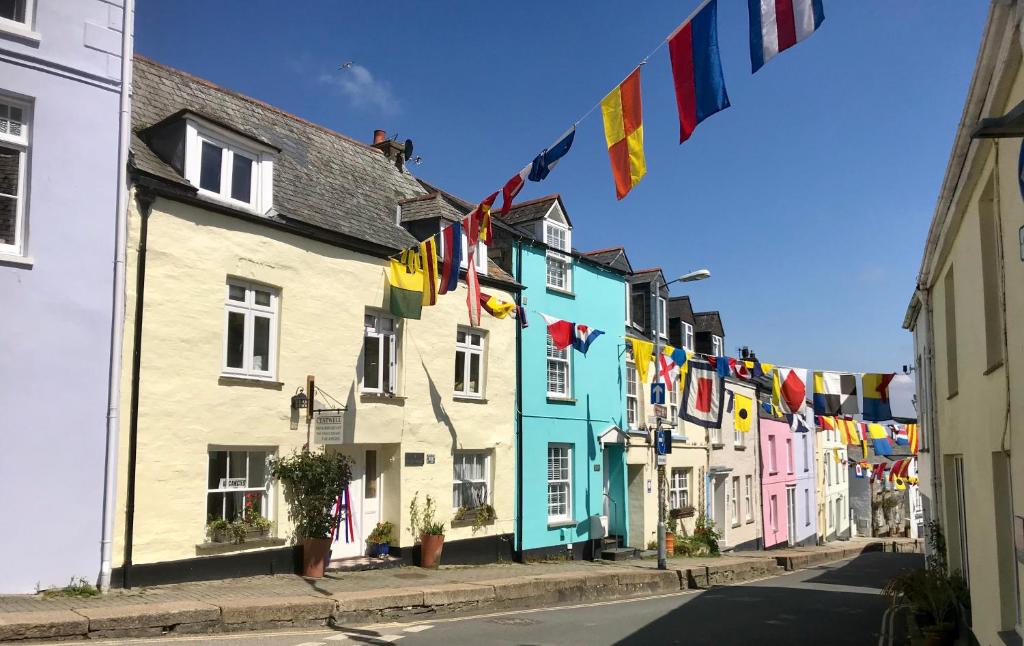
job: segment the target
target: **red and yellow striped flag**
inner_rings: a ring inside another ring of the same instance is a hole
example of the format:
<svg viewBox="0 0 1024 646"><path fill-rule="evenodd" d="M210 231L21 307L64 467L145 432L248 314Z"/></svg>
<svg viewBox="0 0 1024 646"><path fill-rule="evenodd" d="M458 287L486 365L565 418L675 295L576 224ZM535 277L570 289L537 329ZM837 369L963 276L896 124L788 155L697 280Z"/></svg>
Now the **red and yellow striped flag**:
<svg viewBox="0 0 1024 646"><path fill-rule="evenodd" d="M918 428L918 424L914 423L906 424L910 450L911 453L916 455L918 452L919 441Z"/></svg>
<svg viewBox="0 0 1024 646"><path fill-rule="evenodd" d="M601 107L607 145L615 182L617 198L622 200L647 172L643 146L643 135L640 78L640 69L638 66L626 79L602 100Z"/></svg>

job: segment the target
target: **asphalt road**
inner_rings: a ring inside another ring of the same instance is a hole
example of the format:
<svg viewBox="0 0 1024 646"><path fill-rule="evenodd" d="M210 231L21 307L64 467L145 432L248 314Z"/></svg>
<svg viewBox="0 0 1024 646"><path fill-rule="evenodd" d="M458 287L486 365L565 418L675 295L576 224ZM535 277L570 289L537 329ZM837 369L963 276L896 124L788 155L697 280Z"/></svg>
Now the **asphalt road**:
<svg viewBox="0 0 1024 646"><path fill-rule="evenodd" d="M856 558L750 583L633 600L600 602L573 606L501 612L471 617L445 618L363 627L282 632L90 642L94 646L113 644L120 646L199 643L211 646L321 646L394 643L401 640L401 646L476 646L480 644L519 645L704 644L729 645L820 644L836 645L901 644L901 640L890 641L890 635L903 632L898 619L894 628L879 590L888 578L904 569L924 566L921 555L894 553L867 553Z"/></svg>

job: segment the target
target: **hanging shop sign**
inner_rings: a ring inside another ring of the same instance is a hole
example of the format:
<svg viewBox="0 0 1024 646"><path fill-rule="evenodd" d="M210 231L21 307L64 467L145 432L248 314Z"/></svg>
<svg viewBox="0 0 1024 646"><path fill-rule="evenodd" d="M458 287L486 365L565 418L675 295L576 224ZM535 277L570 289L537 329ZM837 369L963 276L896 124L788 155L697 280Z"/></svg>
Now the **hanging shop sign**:
<svg viewBox="0 0 1024 646"><path fill-rule="evenodd" d="M318 444L339 444L343 442L344 417L344 411L334 410L318 410L314 412L314 442Z"/></svg>

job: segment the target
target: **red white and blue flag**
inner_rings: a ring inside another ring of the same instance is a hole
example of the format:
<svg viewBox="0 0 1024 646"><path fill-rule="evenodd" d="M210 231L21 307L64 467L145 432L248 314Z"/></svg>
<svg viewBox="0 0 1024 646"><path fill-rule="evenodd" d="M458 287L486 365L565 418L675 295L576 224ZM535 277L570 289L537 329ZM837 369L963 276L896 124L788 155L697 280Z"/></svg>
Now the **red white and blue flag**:
<svg viewBox="0 0 1024 646"><path fill-rule="evenodd" d="M748 4L752 71L756 72L777 54L802 41L813 33L824 22L823 0L747 0Z"/></svg>
<svg viewBox="0 0 1024 646"><path fill-rule="evenodd" d="M540 313L547 326L547 331L551 339L553 347L557 350L562 350L573 344L575 337L575 326L572 322L552 317L543 313Z"/></svg>
<svg viewBox="0 0 1024 646"><path fill-rule="evenodd" d="M575 332L572 344L575 349L585 355L591 344L596 338L604 333L603 331L591 328L583 324L575 324Z"/></svg>
<svg viewBox="0 0 1024 646"><path fill-rule="evenodd" d="M730 106L719 54L717 31L717 0L706 0L704 4L667 38L675 88L680 125L680 144L688 139L698 124L708 117Z"/></svg>

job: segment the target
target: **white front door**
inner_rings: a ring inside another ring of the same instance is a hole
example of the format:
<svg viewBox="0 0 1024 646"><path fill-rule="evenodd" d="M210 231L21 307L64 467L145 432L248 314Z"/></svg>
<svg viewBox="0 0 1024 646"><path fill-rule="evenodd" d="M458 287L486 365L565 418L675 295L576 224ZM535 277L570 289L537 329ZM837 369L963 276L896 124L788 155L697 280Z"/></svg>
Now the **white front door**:
<svg viewBox="0 0 1024 646"><path fill-rule="evenodd" d="M787 490L788 542L792 547L796 542L796 492L795 487L789 486Z"/></svg>
<svg viewBox="0 0 1024 646"><path fill-rule="evenodd" d="M353 459L352 478L347 491L347 502L343 502L340 523L332 544L331 553L332 560L364 556L367 550L366 539L378 521L380 514L380 492L379 453L377 449L346 447L339 451Z"/></svg>

